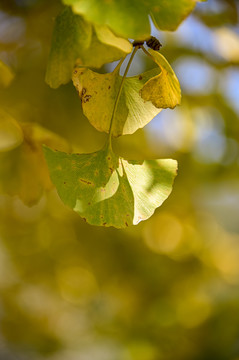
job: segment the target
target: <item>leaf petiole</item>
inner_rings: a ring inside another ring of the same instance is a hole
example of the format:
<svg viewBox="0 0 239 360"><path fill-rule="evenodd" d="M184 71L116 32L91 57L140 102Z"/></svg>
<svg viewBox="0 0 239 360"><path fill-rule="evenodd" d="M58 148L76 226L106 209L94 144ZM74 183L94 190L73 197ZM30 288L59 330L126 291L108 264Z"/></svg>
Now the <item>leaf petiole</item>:
<svg viewBox="0 0 239 360"><path fill-rule="evenodd" d="M113 71L113 73L119 72L122 64L124 61L127 55L122 58L121 59Z"/></svg>
<svg viewBox="0 0 239 360"><path fill-rule="evenodd" d="M135 55L135 54L139 48L139 46L135 46L133 51L129 60L121 81L120 85L115 102L110 123L108 139L108 147L111 148L113 124L119 101L123 87L124 83L126 77L131 64ZM117 65L117 71L119 67L120 64L120 67L124 59Z"/></svg>
<svg viewBox="0 0 239 360"><path fill-rule="evenodd" d="M146 55L149 56L154 62L154 59L152 55L146 50L144 46L141 46L141 48Z"/></svg>

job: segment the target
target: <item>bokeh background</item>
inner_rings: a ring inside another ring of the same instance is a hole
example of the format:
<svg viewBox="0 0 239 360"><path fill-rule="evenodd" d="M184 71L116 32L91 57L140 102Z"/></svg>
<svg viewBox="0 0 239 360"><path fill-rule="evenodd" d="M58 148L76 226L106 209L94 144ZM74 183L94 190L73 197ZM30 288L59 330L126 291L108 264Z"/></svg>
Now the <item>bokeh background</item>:
<svg viewBox="0 0 239 360"><path fill-rule="evenodd" d="M182 91L182 105L174 110L164 110L147 126L133 135L115 139L114 149L126 158L173 158L179 161L179 171L172 194L150 220L124 230L99 228L88 225L61 203L55 191L42 191L41 182L46 181L45 188L50 187L42 171L41 147L29 142L6 151L5 138L0 138L0 360L175 360L239 360L239 47L238 2L231 0L209 0L198 5L192 15L173 33L161 33L152 27L152 34L158 37L163 45L161 52L169 61L180 80ZM79 98L71 83L54 90L49 88L44 80L54 20L61 7L60 0L0 0L0 59L9 66L13 74L11 83L0 88L0 107L2 120L8 115L24 127L25 135L34 128L34 135L40 145L42 139L50 139L52 133L58 135L56 148L67 147L79 152L97 151L104 143L105 135L97 132L82 114ZM139 52L130 74L141 72L153 66L149 59ZM11 196L7 193L21 195L31 206L26 206L18 196ZM106 71L112 68L112 64L100 70Z"/></svg>

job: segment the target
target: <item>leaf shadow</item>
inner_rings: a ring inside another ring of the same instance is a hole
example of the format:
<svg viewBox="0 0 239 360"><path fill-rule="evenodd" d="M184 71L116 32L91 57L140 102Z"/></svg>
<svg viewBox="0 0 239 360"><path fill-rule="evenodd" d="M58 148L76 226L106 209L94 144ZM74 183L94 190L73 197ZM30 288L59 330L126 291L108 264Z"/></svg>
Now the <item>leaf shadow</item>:
<svg viewBox="0 0 239 360"><path fill-rule="evenodd" d="M150 172L151 181L148 185L146 189L147 193L151 193L155 187L156 186L160 183L160 187L163 189L167 189L169 188L169 184L172 184L175 176L176 174L173 173L171 168L169 168L167 163L166 162L167 160L161 160L160 163L156 160L146 160L145 159L144 164Z"/></svg>
<svg viewBox="0 0 239 360"><path fill-rule="evenodd" d="M45 148L44 150L52 181L55 185L61 200L79 214L89 224L108 227L113 226L117 228L124 228L130 225L135 224L150 217L158 206L167 198L171 191L173 180L175 176L176 162L173 160L160 160L128 161L115 155L111 149L105 148L100 151L89 154L68 154L51 150L50 148Z"/></svg>
<svg viewBox="0 0 239 360"><path fill-rule="evenodd" d="M113 226L117 228L123 228L133 224L134 214L134 195L129 183L126 173L123 168L121 173L117 168L112 175L108 178L108 182L105 187L106 188L99 187L95 189L95 193L93 197L92 202L89 206L84 212L84 217L86 221L94 225L105 226ZM108 197L102 200L96 197L96 193L99 191L105 190L109 184L112 184L112 179L114 176L114 182L117 182L117 186L115 187L115 191Z"/></svg>

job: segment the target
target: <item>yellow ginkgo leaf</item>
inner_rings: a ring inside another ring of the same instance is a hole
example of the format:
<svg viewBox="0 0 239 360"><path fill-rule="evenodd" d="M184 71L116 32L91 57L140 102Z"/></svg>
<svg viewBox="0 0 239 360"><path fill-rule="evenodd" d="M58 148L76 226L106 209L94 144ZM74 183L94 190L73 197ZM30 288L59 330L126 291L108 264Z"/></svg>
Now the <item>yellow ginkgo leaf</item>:
<svg viewBox="0 0 239 360"><path fill-rule="evenodd" d="M111 73L103 74L97 73L85 68L77 68L73 74L73 82L81 98L83 112L93 126L98 130L108 133L114 106L122 78L117 70ZM150 102L145 102L140 95L140 90L146 82L160 72L160 67L136 76L127 78L126 77L113 124L112 135L116 137L121 135L134 133L138 129L143 127L155 117L161 111Z"/></svg>
<svg viewBox="0 0 239 360"><path fill-rule="evenodd" d="M156 76L148 80L144 85L140 92L142 98L146 101L151 101L155 107L160 108L174 108L175 106L180 104L181 98L181 94L180 85L178 80L173 70L163 55L156 51L149 49L149 51L153 59L160 68L161 72Z"/></svg>

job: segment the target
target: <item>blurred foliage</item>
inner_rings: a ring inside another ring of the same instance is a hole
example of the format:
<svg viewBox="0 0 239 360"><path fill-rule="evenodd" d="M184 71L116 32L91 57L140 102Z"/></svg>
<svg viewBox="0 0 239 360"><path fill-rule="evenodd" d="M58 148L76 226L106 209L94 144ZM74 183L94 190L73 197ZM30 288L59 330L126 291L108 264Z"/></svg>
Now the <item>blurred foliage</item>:
<svg viewBox="0 0 239 360"><path fill-rule="evenodd" d="M150 220L136 227L123 230L99 228L88 225L61 203L54 190L47 193L38 190L39 202L29 208L18 198L7 195L2 184L19 186L18 170L21 166L12 162L14 151L23 154L24 146L37 146L26 142L26 129L32 129L38 139L54 131L62 147L69 143L74 151L89 152L95 151L103 144L105 137L94 129L83 116L77 93L71 83L53 91L44 82L54 18L61 8L60 2L39 0L2 0L0 6L0 61L8 66L11 81L0 88L1 129L5 135L1 140L0 257L0 359L65 360L87 359L106 360L212 360L239 360L239 158L239 89L239 48L238 3L232 0L210 0L206 3L199 3L194 12L174 33L153 31L163 44L162 52L172 65L181 83L183 99L181 107L174 110L163 110L145 129L115 141L114 147L122 156L130 158L172 157L179 161L179 172L172 195ZM140 53L132 72L149 70L154 65ZM36 173L25 184L31 193L40 174ZM42 169L40 159L34 153L31 163L36 171ZM3 143L10 131L14 136Z"/></svg>

